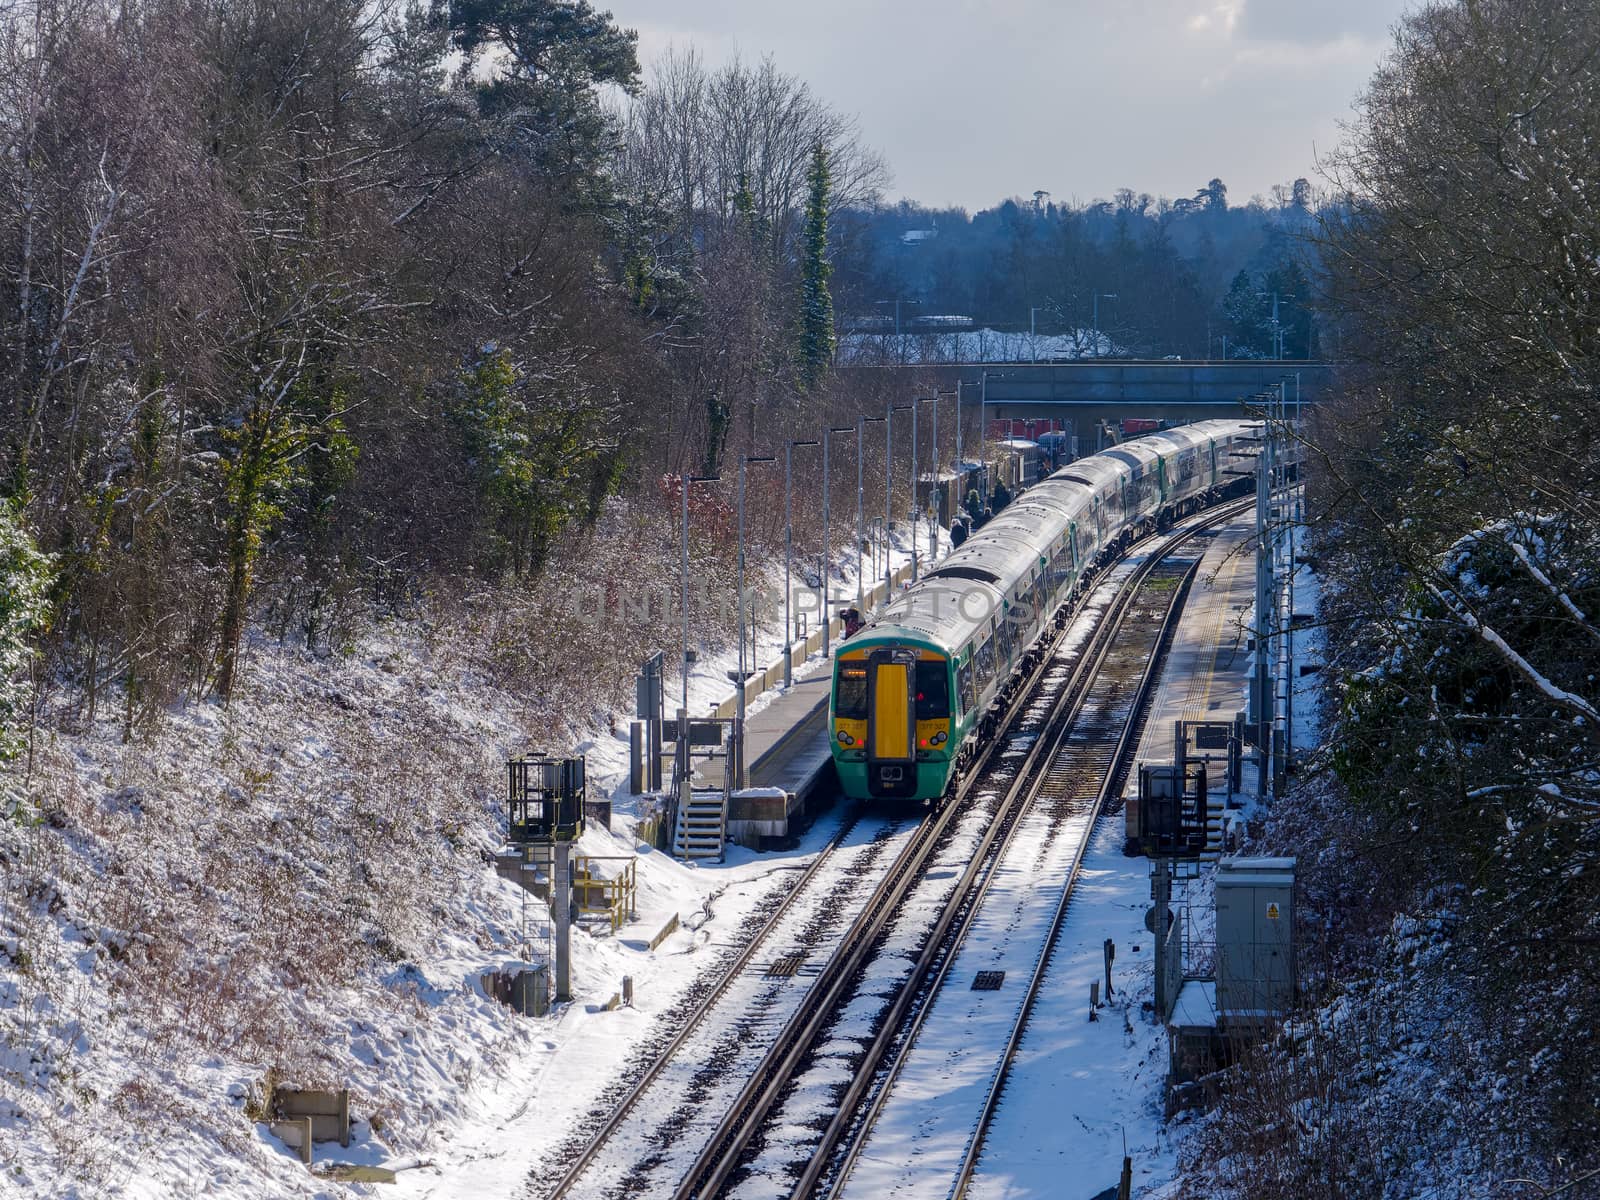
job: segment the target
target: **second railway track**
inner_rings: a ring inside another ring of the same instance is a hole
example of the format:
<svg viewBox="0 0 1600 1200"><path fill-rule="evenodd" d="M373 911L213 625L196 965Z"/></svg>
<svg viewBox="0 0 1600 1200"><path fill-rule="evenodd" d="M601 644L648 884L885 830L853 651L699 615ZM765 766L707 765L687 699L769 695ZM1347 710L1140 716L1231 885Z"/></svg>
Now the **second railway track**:
<svg viewBox="0 0 1600 1200"><path fill-rule="evenodd" d="M1152 572L1117 638L1107 649L1070 727L1063 731L1026 787L1027 809L958 928L939 950L936 967L908 1021L894 1031L894 1054L870 1091L873 1098L825 1169L818 1159L809 1174L824 1183L794 1194L961 1196L1001 1097L1016 1044L1027 1024L1095 825L1124 779L1130 752L1137 743L1148 692L1197 564L1188 563ZM977 987L984 973L996 984L991 990ZM944 1096L946 1101L930 1109L928 1096Z"/></svg>
<svg viewBox="0 0 1600 1200"><path fill-rule="evenodd" d="M1052 765L1144 583L1181 544L1223 518L1223 509L1184 522L1135 562L1114 567L1091 596L1092 632L1062 635L1029 673L1008 710L1006 725L974 767L955 802L921 823L893 822L830 851L822 889L815 865L775 917L753 943L575 1157L549 1198L673 1195L680 1200L726 1194L744 1178L762 1195L772 1195L773 1172L749 1166L754 1154L786 1158L784 1191L812 1195L836 1156L846 1125L899 1029L912 1014L931 972L950 957L939 950L970 915L1017 820L1031 807L1036 789L1026 783ZM867 998L883 1031L843 1085L836 1083L838 1117L823 1134L802 1121L800 1136L771 1136L772 1118L813 1056L820 1038L856 999L864 975L886 944L899 942L899 959L916 958L909 972L896 967L883 999Z"/></svg>

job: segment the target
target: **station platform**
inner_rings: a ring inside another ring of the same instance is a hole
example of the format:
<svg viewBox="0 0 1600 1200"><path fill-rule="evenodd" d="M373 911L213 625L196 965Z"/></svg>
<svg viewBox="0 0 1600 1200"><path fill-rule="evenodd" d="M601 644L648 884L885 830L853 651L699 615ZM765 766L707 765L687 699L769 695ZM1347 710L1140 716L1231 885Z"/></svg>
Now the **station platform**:
<svg viewBox="0 0 1600 1200"><path fill-rule="evenodd" d="M764 697L746 719L746 790L731 797L728 815L728 837L739 844L758 847L767 840L786 838L804 818L815 814L817 803L833 797L834 777L826 720L831 680L830 662L818 658L807 664L809 671L789 688ZM722 788L728 760L719 757L699 763L695 779L696 787Z"/></svg>
<svg viewBox="0 0 1600 1200"><path fill-rule="evenodd" d="M1171 731L1174 721L1230 721L1244 704L1248 688L1250 669L1246 620L1254 602L1254 556L1250 549L1254 525L1227 525L1207 546L1151 712L1148 729Z"/></svg>
<svg viewBox="0 0 1600 1200"><path fill-rule="evenodd" d="M1225 525L1206 547L1152 702L1136 762L1172 762L1178 721L1231 724L1247 699L1251 670L1248 621L1254 601L1253 521ZM1240 818L1235 808L1242 798L1229 787L1226 753L1208 754L1208 792L1211 827L1206 860L1219 858L1232 835L1232 824ZM1138 771L1132 770L1125 785L1124 800L1138 791Z"/></svg>

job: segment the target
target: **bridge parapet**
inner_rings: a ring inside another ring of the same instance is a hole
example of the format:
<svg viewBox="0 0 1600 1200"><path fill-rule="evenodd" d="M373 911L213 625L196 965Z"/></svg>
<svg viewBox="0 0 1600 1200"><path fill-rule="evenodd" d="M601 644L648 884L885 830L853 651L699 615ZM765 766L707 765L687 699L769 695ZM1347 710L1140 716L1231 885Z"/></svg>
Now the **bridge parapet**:
<svg viewBox="0 0 1600 1200"><path fill-rule="evenodd" d="M989 366L974 363L953 368L961 379L985 385L988 403L1102 404L1108 402L1204 404L1234 405L1285 380L1292 391L1298 378L1301 402L1315 403L1327 386L1333 365L1325 362L1282 360L1216 361L1174 361L1091 360L1066 363Z"/></svg>

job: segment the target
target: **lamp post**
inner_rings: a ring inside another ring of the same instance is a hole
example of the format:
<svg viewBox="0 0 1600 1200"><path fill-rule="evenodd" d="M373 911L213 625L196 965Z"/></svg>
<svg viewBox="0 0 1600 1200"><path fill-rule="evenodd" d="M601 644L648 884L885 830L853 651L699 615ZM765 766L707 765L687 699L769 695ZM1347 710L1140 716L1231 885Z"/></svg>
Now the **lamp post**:
<svg viewBox="0 0 1600 1200"><path fill-rule="evenodd" d="M935 439L937 432L937 394L929 397L920 397L912 402L912 502L911 506L912 534L912 577L914 582L920 577L920 565L917 534L917 525L922 516L921 499L919 495L920 477L918 466L918 418L921 403L931 402L935 403Z"/></svg>
<svg viewBox="0 0 1600 1200"><path fill-rule="evenodd" d="M920 520L919 503L919 493L920 481L918 469L918 419L921 397L912 402L911 487L911 500L909 513L911 526L912 558L912 578L914 583L919 576L918 524Z"/></svg>
<svg viewBox="0 0 1600 1200"><path fill-rule="evenodd" d="M739 643L736 711L738 722L738 751L734 780L735 788L742 790L745 785L744 772L744 724L746 705L746 685L750 664L745 655L746 641L745 515L746 476L749 464L773 465L777 459L773 456L747 456L741 457L738 484L738 533L737 578L738 632ZM751 660L756 656L752 629Z"/></svg>
<svg viewBox="0 0 1600 1200"><path fill-rule="evenodd" d="M961 407L963 392L967 380L958 380L956 391L956 427L955 450L955 464L957 472L961 472L964 463L962 446L963 442L963 435Z"/></svg>
<svg viewBox="0 0 1600 1200"><path fill-rule="evenodd" d="M1272 323L1274 332L1275 352L1275 359L1282 360L1285 356L1285 342L1283 328L1280 318L1279 312L1280 294L1273 292L1273 310ZM1295 299L1293 295L1282 296L1281 299Z"/></svg>
<svg viewBox="0 0 1600 1200"><path fill-rule="evenodd" d="M792 686L792 645L794 634L791 611L792 597L791 571L792 555L792 450L797 447L815 447L820 444L815 440L790 440L785 443L785 507L784 612L785 630L783 642L785 688Z"/></svg>
<svg viewBox="0 0 1600 1200"><path fill-rule="evenodd" d="M931 398L933 415L932 430L932 471L933 479L925 501L925 508L929 515L930 535L930 563L937 559L936 522L933 517L940 474L940 460L938 430L940 405L939 401L941 393L937 389Z"/></svg>
<svg viewBox="0 0 1600 1200"><path fill-rule="evenodd" d="M886 419L882 417L868 417L858 414L857 431L857 448L858 468L857 491L857 609L861 609L864 602L864 591L863 548L865 541L864 499L864 479L863 474L864 452L864 427L866 423L882 423Z"/></svg>
<svg viewBox="0 0 1600 1200"><path fill-rule="evenodd" d="M822 585L822 614L824 659L831 654L831 623L829 610L831 547L829 540L830 532L830 448L832 435L856 432L852 427L827 428L823 440L823 537L821 581Z"/></svg>
<svg viewBox="0 0 1600 1200"><path fill-rule="evenodd" d="M884 575L886 590L892 580L892 570L890 562L888 535L892 519L892 468L893 456L892 419L895 412L912 409L913 405L907 404L889 405L885 413L886 434L885 489L884 532L885 554Z"/></svg>
<svg viewBox="0 0 1600 1200"><path fill-rule="evenodd" d="M942 474L942 460L938 435L939 425L940 399L946 396L957 397L957 436L959 440L959 386L955 389L936 389L933 399L933 484L929 496L930 518L930 561L937 560L937 532L939 525L937 518L937 505L939 490L943 483ZM953 518L955 505L951 504L951 514Z"/></svg>
<svg viewBox="0 0 1600 1200"><path fill-rule="evenodd" d="M1102 298L1110 300L1118 299L1118 294L1103 294L1095 292L1093 302L1094 357L1100 357L1100 347L1098 313L1098 301Z"/></svg>
<svg viewBox="0 0 1600 1200"><path fill-rule="evenodd" d="M1036 319L1037 307L1030 307L1030 359L1033 363L1037 363L1036 335Z"/></svg>
<svg viewBox="0 0 1600 1200"><path fill-rule="evenodd" d="M682 673L681 714L686 720L688 709L689 645L689 569L688 528L689 514L688 495L689 487L694 484L720 482L720 475L682 475L680 481L682 496L682 522L681 526L682 548L681 562L682 568L682 652L681 661ZM683 737L683 732L680 728L680 741Z"/></svg>
<svg viewBox="0 0 1600 1200"><path fill-rule="evenodd" d="M1272 571L1270 533L1273 441L1270 404L1264 397L1258 396L1264 412L1260 447L1256 463L1256 539L1254 703L1253 717L1256 730L1258 795L1265 800L1271 775L1271 747L1274 699L1269 658L1269 607L1272 602Z"/></svg>
<svg viewBox="0 0 1600 1200"><path fill-rule="evenodd" d="M987 505L989 490L987 446L987 380L990 372L982 371L980 378L980 423L979 436L980 480L981 498L983 505Z"/></svg>

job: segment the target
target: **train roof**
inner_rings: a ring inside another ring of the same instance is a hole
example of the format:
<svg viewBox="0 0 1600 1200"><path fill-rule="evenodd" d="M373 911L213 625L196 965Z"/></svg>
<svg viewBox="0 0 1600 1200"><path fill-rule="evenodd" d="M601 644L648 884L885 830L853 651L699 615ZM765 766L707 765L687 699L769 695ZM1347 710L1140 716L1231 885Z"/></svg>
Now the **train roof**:
<svg viewBox="0 0 1600 1200"><path fill-rule="evenodd" d="M973 579L996 585L1013 581L1037 565L1041 550L1038 536L1031 536L1025 528L992 528L999 519L994 518L926 575L926 579Z"/></svg>
<svg viewBox="0 0 1600 1200"><path fill-rule="evenodd" d="M1062 468L1028 490L1024 495L1024 499L1052 506L1068 519L1074 519L1089 510L1093 497L1092 487L1081 479L1072 479L1068 468Z"/></svg>
<svg viewBox="0 0 1600 1200"><path fill-rule="evenodd" d="M1141 437L1124 442L1109 448L1096 457L1102 457L1111 461L1124 463L1141 474L1160 460L1162 451L1169 448L1159 443L1153 444L1153 439Z"/></svg>
<svg viewBox="0 0 1600 1200"><path fill-rule="evenodd" d="M924 578L913 587L897 595L880 609L852 642L858 639L870 642L880 638L930 642L949 653L958 651L1001 610L1002 599L1000 591L989 583L970 578Z"/></svg>
<svg viewBox="0 0 1600 1200"><path fill-rule="evenodd" d="M1125 459L1112 458L1102 453L1076 460L1057 472L1050 478L1073 482L1094 492L1108 485L1115 485L1131 473L1131 467Z"/></svg>
<svg viewBox="0 0 1600 1200"><path fill-rule="evenodd" d="M1257 424L1246 420L1211 420L1139 437L1105 452L1077 460L1020 495L910 588L887 601L851 642L899 641L922 642L954 655L1002 611L1005 590L1035 569L1070 522L1089 511L1095 493L1128 477L1135 464L1150 465L1160 454L1201 444L1210 439L1227 440L1249 434Z"/></svg>

